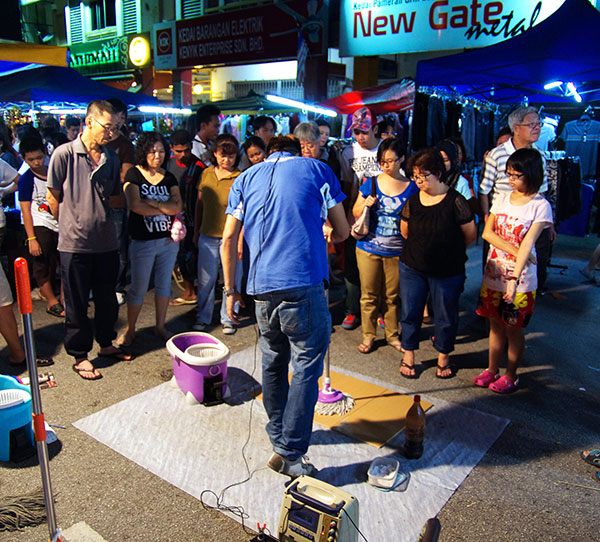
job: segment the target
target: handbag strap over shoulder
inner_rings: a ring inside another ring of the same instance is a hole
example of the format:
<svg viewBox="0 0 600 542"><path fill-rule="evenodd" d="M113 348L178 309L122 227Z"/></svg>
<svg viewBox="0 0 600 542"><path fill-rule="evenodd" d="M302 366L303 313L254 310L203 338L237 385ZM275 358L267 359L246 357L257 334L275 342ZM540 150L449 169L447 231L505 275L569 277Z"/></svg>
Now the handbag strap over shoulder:
<svg viewBox="0 0 600 542"><path fill-rule="evenodd" d="M372 197L376 197L377 189L377 176L373 176L372 178L371 176L371 195Z"/></svg>

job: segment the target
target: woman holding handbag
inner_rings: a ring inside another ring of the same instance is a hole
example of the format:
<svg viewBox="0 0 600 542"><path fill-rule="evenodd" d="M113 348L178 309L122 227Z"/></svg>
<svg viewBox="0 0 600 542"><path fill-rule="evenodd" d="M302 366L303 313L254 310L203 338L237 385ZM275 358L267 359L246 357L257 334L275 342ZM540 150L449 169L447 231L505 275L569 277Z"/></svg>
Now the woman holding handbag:
<svg viewBox="0 0 600 542"><path fill-rule="evenodd" d="M417 186L403 175L400 168L405 157L404 149L401 141L395 138L383 140L378 149L377 158L383 172L376 177L371 177L361 187L353 211L355 218L362 218L365 208L368 208L368 233L357 242L356 253L361 285L361 297L362 341L358 347L359 352L367 354L372 351L376 336L378 309L382 300L386 342L400 351L397 310L399 292L399 259L404 243L400 230L400 213L408 198L419 190Z"/></svg>

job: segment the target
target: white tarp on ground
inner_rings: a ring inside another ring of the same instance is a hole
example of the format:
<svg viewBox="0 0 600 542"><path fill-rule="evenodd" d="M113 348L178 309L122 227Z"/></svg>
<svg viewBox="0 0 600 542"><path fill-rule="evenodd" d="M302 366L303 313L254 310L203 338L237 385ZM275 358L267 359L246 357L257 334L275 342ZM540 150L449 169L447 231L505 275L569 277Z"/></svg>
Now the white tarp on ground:
<svg viewBox="0 0 600 542"><path fill-rule="evenodd" d="M251 529L259 522L276 533L286 477L269 470L265 465L271 451L264 428L267 418L261 402L248 398L260 381L260 363L255 362L254 349L250 348L230 357L228 383L233 393L227 404L210 407L187 405L180 391L165 383L75 422L76 427L146 469L200 500L202 492L209 489L218 496L225 487L248 478L241 449L252 431L245 453L252 477L249 481L225 491L223 503L229 506L241 506L249 517L245 522ZM437 514L508 424L508 420L444 401L422 396L435 405L428 411L425 452L418 461L404 460L396 450L403 443L403 434L397 435L388 446L379 449L315 425L309 454L310 460L320 471L319 478L354 495L360 503L360 529L368 540L414 542L427 519ZM382 492L364 482L369 465L374 458L391 454L400 460L402 470L411 474L406 491ZM377 380L351 375L402 393L406 391ZM207 493L201 497L209 504L214 505L214 497Z"/></svg>

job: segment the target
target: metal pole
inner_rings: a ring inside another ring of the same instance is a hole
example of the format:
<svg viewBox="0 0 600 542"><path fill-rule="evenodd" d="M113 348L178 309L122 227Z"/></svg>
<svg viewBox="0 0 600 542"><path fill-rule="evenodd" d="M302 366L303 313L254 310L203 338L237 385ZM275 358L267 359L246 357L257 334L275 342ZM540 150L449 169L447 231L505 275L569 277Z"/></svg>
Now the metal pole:
<svg viewBox="0 0 600 542"><path fill-rule="evenodd" d="M45 423L38 381L35 347L33 337L32 314L32 303L27 262L24 258L17 258L14 263L18 305L22 316L24 328L24 342L32 399L34 438L35 438L42 479L44 497L50 536L50 541L61 540L58 536L60 532L57 527L56 517L50 476L48 451L46 441Z"/></svg>

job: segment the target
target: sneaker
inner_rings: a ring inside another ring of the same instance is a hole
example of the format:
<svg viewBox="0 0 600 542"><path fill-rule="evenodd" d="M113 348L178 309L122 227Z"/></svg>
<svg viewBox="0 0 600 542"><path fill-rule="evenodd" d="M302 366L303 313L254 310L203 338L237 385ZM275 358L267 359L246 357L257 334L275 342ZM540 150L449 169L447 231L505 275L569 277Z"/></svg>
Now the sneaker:
<svg viewBox="0 0 600 542"><path fill-rule="evenodd" d="M201 323L196 323L192 326L192 330L195 331L201 332L206 331L207 327L208 327L207 324Z"/></svg>
<svg viewBox="0 0 600 542"><path fill-rule="evenodd" d="M341 326L344 329L348 330L352 330L358 327L359 325L359 319L357 315L352 314L348 314L345 318Z"/></svg>
<svg viewBox="0 0 600 542"><path fill-rule="evenodd" d="M126 302L126 294L122 292L116 292L116 296L119 307L120 306L124 305Z"/></svg>
<svg viewBox="0 0 600 542"><path fill-rule="evenodd" d="M293 479L302 475L313 476L319 471L303 456L295 460L290 460L274 452L270 458L267 464L268 467L275 471L289 476Z"/></svg>
<svg viewBox="0 0 600 542"><path fill-rule="evenodd" d="M223 327L223 333L226 335L232 335L236 333L237 332L237 328L232 324L224 324Z"/></svg>

